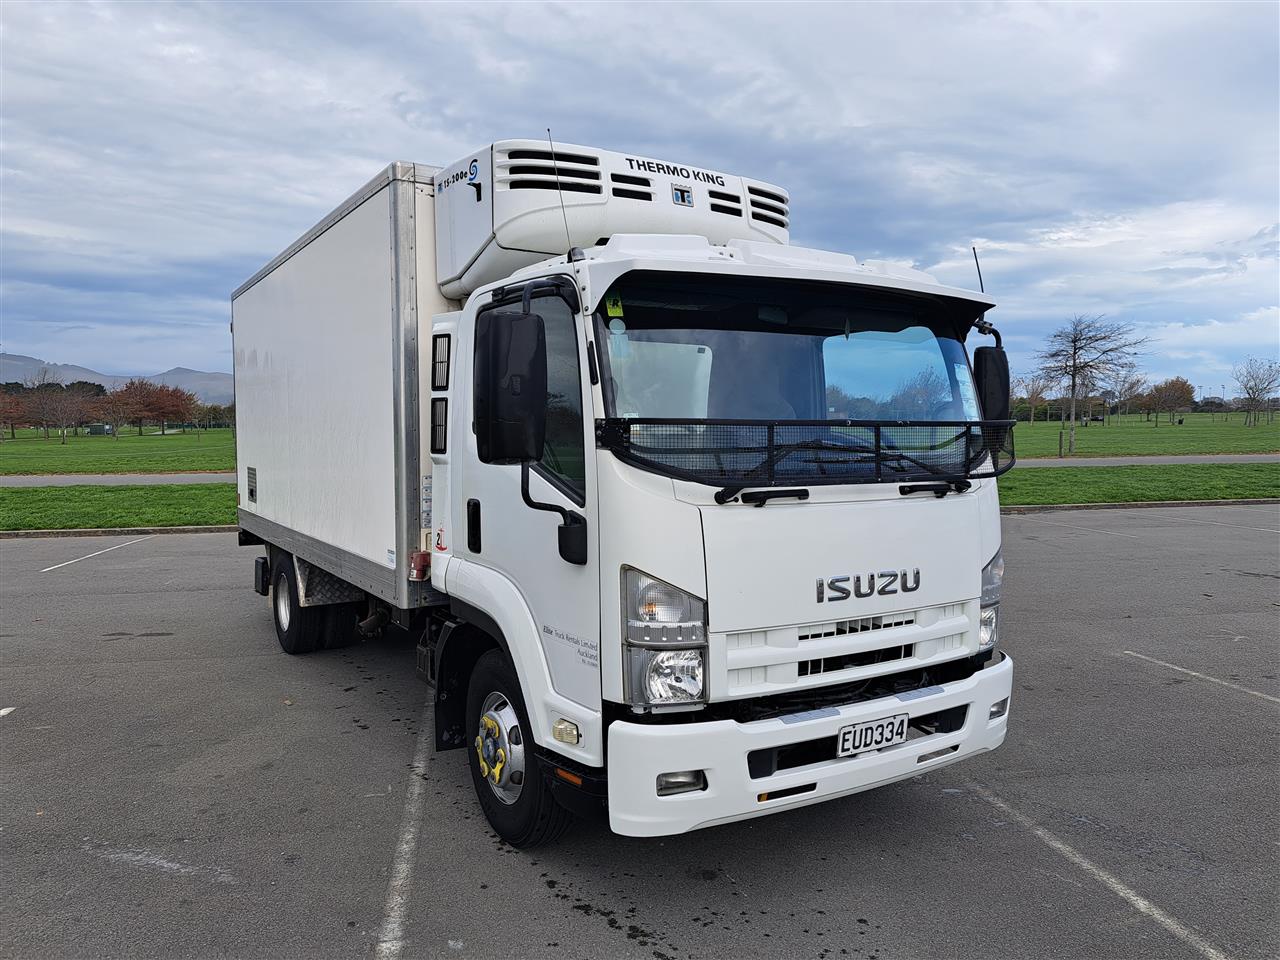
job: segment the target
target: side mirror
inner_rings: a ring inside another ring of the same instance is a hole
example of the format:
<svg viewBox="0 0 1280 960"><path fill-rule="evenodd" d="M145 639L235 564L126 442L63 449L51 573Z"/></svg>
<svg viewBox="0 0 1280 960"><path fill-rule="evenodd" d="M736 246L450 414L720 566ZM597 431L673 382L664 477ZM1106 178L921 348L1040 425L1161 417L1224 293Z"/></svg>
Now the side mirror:
<svg viewBox="0 0 1280 960"><path fill-rule="evenodd" d="M1010 420L1010 381L1008 359L1002 347L981 347L974 350L973 357L976 386L984 420Z"/></svg>
<svg viewBox="0 0 1280 960"><path fill-rule="evenodd" d="M547 398L547 359L544 323L539 315L526 312L488 310L480 313L476 321L474 365L474 423L479 459L484 463L507 464L541 460L544 450Z"/></svg>

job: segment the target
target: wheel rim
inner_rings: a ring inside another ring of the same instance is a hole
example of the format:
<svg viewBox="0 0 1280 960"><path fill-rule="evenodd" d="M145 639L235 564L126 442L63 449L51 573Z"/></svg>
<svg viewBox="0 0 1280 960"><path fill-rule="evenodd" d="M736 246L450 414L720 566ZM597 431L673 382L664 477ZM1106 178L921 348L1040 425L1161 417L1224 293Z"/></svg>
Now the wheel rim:
<svg viewBox="0 0 1280 960"><path fill-rule="evenodd" d="M494 691L484 699L474 744L482 775L495 797L504 804L514 804L519 798L525 778L525 758L522 731L518 715L511 702L504 694Z"/></svg>
<svg viewBox="0 0 1280 960"><path fill-rule="evenodd" d="M287 632L289 628L291 616L291 611L288 587L283 576L277 579L274 594L274 603L277 622L282 631Z"/></svg>

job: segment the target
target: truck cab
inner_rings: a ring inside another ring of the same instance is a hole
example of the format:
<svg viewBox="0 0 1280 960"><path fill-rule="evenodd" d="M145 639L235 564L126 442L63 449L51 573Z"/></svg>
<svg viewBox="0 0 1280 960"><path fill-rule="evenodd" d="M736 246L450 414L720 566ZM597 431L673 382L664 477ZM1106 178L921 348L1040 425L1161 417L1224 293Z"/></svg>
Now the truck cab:
<svg viewBox="0 0 1280 960"><path fill-rule="evenodd" d="M919 271L789 244L789 195L777 186L692 166L539 141L505 141L430 174L437 313L419 318L416 411L408 418L421 423L413 484L396 483L418 510L416 538L390 600L342 577L341 564L295 539L241 509L245 540L268 543L268 566L283 554L361 594L361 620L398 623L416 636L419 668L434 690L437 749L466 749L478 800L501 837L521 847L552 839L575 814L602 814L615 832L636 837L670 835L820 802L927 772L999 746L1006 735L1013 665L998 644L1002 572L997 477L1013 465L1007 362L985 314L995 305L985 294L943 286ZM969 337L990 334L997 344L969 350Z"/></svg>

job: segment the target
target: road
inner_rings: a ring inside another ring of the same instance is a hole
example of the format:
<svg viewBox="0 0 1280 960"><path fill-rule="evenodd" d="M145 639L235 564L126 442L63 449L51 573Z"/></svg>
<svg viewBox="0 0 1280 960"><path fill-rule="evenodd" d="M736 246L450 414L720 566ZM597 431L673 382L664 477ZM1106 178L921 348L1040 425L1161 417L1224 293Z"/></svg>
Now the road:
<svg viewBox="0 0 1280 960"><path fill-rule="evenodd" d="M1009 740L1000 751L889 788L768 818L656 841L614 837L598 824L583 824L555 847L515 852L490 834L473 798L462 753L429 754L421 771L411 765L430 721L408 643L391 640L294 659L276 646L267 603L249 590L253 554L226 535L0 541L0 708L14 708L0 719L0 957L256 957L837 958L1272 958L1280 949L1280 821L1277 817L1280 693L1277 659L1280 509L1265 505L1005 516L1006 596L1001 629L1017 669ZM403 823L406 795L415 781L428 811L420 825ZM386 943L386 917L404 912L400 941Z"/></svg>

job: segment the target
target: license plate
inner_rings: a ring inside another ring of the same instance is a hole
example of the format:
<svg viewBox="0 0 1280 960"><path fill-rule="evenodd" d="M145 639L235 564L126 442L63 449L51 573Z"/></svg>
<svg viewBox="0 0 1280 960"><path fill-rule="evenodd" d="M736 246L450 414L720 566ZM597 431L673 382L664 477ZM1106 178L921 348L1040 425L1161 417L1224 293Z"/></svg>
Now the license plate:
<svg viewBox="0 0 1280 960"><path fill-rule="evenodd" d="M859 753L878 749L906 741L909 721L908 714L904 714L848 726L840 729L837 735L837 757L846 757L855 755Z"/></svg>

